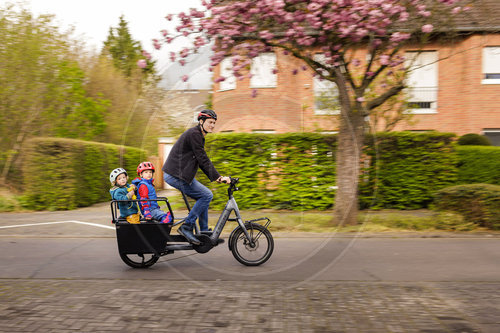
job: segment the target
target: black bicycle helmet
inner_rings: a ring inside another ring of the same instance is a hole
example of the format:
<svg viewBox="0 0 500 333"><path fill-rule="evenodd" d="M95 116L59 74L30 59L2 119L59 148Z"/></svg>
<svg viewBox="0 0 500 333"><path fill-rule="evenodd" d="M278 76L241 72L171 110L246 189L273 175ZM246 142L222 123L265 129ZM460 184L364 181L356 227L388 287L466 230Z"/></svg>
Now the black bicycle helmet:
<svg viewBox="0 0 500 333"><path fill-rule="evenodd" d="M203 109L198 115L198 121L202 119L206 119L211 118L215 120L217 120L217 115L213 110L209 109Z"/></svg>

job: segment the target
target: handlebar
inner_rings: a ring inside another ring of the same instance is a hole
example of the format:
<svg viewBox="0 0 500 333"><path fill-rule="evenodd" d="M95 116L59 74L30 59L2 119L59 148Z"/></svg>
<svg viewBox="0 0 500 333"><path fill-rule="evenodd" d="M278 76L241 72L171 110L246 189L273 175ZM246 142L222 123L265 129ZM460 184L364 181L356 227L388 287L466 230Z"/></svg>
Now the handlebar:
<svg viewBox="0 0 500 333"><path fill-rule="evenodd" d="M231 198L233 194L234 191L238 191L240 189L235 185L239 182L239 178L235 177L236 178L230 177L230 185L228 189L228 196Z"/></svg>

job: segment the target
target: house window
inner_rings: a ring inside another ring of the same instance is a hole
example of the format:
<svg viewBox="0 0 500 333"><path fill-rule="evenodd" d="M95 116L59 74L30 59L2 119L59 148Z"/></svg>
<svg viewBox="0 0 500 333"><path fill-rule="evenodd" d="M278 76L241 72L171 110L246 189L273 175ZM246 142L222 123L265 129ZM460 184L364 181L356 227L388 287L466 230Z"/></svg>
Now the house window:
<svg viewBox="0 0 500 333"><path fill-rule="evenodd" d="M500 47L485 47L483 50L483 75L482 84L500 84Z"/></svg>
<svg viewBox="0 0 500 333"><path fill-rule="evenodd" d="M484 129L483 132L484 136L486 136L490 141L492 145L496 146L500 146L500 128L495 128L497 129Z"/></svg>
<svg viewBox="0 0 500 333"><path fill-rule="evenodd" d="M236 89L236 79L232 71L232 58L230 57L226 57L221 61L220 66L220 76L225 78L225 80L220 82L219 85L219 91L222 91Z"/></svg>
<svg viewBox="0 0 500 333"><path fill-rule="evenodd" d="M251 72L250 88L273 88L277 86L277 74L273 72L276 68L276 55L273 53L264 53L252 59Z"/></svg>
<svg viewBox="0 0 500 333"><path fill-rule="evenodd" d="M438 56L437 51L426 51L422 52L406 52L406 57L405 64L408 71L407 82L409 88L406 89L409 99L409 105L411 108L411 113L417 114L436 113L437 111L438 74Z"/></svg>
<svg viewBox="0 0 500 333"><path fill-rule="evenodd" d="M340 110L338 96L338 89L335 83L330 81L322 80L318 77L316 75L313 79L314 99L314 115L330 115L339 114ZM314 60L320 63L324 63L325 59L324 54L314 54Z"/></svg>

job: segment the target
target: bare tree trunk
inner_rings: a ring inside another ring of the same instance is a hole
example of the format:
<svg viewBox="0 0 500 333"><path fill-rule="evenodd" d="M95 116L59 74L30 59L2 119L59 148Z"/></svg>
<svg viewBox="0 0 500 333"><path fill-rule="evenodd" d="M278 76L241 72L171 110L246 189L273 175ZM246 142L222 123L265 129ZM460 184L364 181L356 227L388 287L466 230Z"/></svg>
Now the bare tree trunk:
<svg viewBox="0 0 500 333"><path fill-rule="evenodd" d="M349 96L346 83L342 75L337 75L337 85L339 89L339 95L341 111L336 158L336 174L337 190L335 198L335 216L336 220L339 225L352 225L357 224L358 204L358 190L361 150L363 146L364 132L364 116L361 108L353 109Z"/></svg>
<svg viewBox="0 0 500 333"><path fill-rule="evenodd" d="M351 111L346 115L342 114L338 137L338 145L336 157L336 178L338 187L335 198L335 216L338 223L344 225L353 225L357 223L358 203L358 189L361 151L363 145L364 131L364 118L361 111Z"/></svg>

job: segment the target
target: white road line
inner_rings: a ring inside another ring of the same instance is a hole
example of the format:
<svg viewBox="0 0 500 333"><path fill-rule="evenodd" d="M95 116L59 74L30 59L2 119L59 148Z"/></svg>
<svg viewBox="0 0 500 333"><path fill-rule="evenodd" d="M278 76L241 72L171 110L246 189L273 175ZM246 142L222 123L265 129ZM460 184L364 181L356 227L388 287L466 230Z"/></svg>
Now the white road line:
<svg viewBox="0 0 500 333"><path fill-rule="evenodd" d="M17 225L1 226L0 225L0 229L14 228L21 227L37 226L44 225L58 224L65 223L71 223L80 224L98 227L108 229L115 229L115 227L113 226L109 226L95 223L72 220L68 221L47 222L36 223L26 224Z"/></svg>

